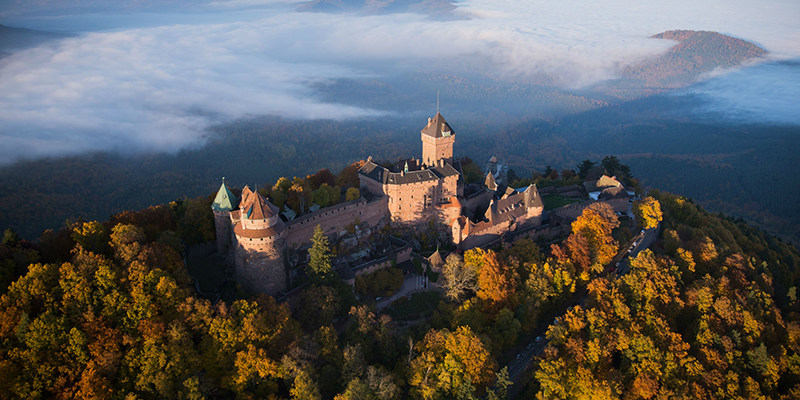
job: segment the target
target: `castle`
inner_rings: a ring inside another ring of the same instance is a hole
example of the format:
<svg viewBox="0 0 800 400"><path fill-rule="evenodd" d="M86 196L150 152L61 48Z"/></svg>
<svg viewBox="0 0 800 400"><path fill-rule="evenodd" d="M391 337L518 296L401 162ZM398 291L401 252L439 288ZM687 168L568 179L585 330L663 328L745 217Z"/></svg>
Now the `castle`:
<svg viewBox="0 0 800 400"><path fill-rule="evenodd" d="M464 180L461 163L452 156L456 133L438 112L420 132L423 147L421 159L404 159L388 167L377 164L370 156L358 172L361 198L324 208L284 222L277 207L248 187L243 188L241 199L236 198L223 182L212 205L215 218L218 251L225 252L229 244L234 256L236 282L248 291L276 295L287 292L290 288L288 275L287 250L308 243L316 226L320 225L326 235L334 235L357 219L370 226L379 227L388 223L394 226L412 226L433 222L448 227L454 244L462 249L486 245L507 232L541 225L544 206L536 186L532 185L521 191L497 184L492 171L488 173L484 184L467 186Z"/></svg>

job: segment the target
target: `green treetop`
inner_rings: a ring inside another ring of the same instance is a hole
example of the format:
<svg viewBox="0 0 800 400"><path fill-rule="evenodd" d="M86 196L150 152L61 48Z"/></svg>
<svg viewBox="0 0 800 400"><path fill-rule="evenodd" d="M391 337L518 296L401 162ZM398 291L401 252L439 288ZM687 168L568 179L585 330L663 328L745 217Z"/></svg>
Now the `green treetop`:
<svg viewBox="0 0 800 400"><path fill-rule="evenodd" d="M312 246L309 251L310 257L310 261L306 268L306 272L311 282L320 285L331 285L335 283L336 276L331 263L331 253L327 237L324 235L321 227L317 225L314 231L312 239Z"/></svg>

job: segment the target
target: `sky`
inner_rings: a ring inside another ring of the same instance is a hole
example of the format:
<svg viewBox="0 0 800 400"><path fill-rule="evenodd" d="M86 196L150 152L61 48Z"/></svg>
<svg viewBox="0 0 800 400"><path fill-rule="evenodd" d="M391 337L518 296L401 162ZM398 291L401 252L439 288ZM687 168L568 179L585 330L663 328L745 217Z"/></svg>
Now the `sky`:
<svg viewBox="0 0 800 400"><path fill-rule="evenodd" d="M455 19L439 20L416 14L373 15L305 13L295 12L296 2L268 0L231 0L195 4L185 10L150 8L144 11L110 7L94 10L89 6L60 15L39 11L33 16L20 11L0 13L0 24L35 29L78 33L74 36L0 58L0 166L22 159L69 155L93 151L129 152L172 151L202 143L209 125L249 116L274 115L295 119L328 119L343 120L394 115L392 110L366 108L326 101L315 93L314 85L341 78L382 79L413 71L453 72L483 70L500 80L547 74L556 85L573 90L617 77L620 69L664 52L675 43L647 37L669 29L712 30L754 42L770 51L770 60L800 59L800 2L795 0L729 1L541 1L479 0L456 2ZM800 124L800 118L791 106L800 100L796 63L719 74L695 89L707 97L709 109L737 109L731 116L745 116L764 123Z"/></svg>

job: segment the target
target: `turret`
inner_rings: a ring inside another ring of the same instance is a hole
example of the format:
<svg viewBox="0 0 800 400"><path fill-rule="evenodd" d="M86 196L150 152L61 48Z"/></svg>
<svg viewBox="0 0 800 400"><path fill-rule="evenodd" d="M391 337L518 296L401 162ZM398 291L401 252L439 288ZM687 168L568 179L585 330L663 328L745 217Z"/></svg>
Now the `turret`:
<svg viewBox="0 0 800 400"><path fill-rule="evenodd" d="M242 199L238 212L238 221L233 228L236 241L235 259L236 273L236 282L246 290L252 293L264 293L275 296L279 291L286 291L288 287L287 272L285 263L286 239L287 231L284 223L279 216L279 209L258 193L252 191L246 187L242 193Z"/></svg>
<svg viewBox="0 0 800 400"><path fill-rule="evenodd" d="M230 242L231 236L231 223L230 212L238 207L239 200L228 188L225 184L223 176L222 183L211 207L214 214L217 248L218 252L224 252L226 245Z"/></svg>

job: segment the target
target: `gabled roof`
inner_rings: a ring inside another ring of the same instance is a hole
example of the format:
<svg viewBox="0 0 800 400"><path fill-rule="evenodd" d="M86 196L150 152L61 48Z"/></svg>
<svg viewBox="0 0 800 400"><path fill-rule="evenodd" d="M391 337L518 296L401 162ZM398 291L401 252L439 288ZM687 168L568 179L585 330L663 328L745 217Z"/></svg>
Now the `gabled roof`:
<svg viewBox="0 0 800 400"><path fill-rule="evenodd" d="M251 196L254 192L248 187L250 186L245 185L245 186L242 190L240 203L239 206L241 208L245 208L249 206L253 199Z"/></svg>
<svg viewBox="0 0 800 400"><path fill-rule="evenodd" d="M223 180L223 182L218 192L212 205L212 209L215 211L231 211L237 208L239 200L232 192L228 189Z"/></svg>
<svg viewBox="0 0 800 400"><path fill-rule="evenodd" d="M441 114L437 112L436 116L428 121L428 123L421 133L432 137L445 137L450 136L456 134L449 125Z"/></svg>

